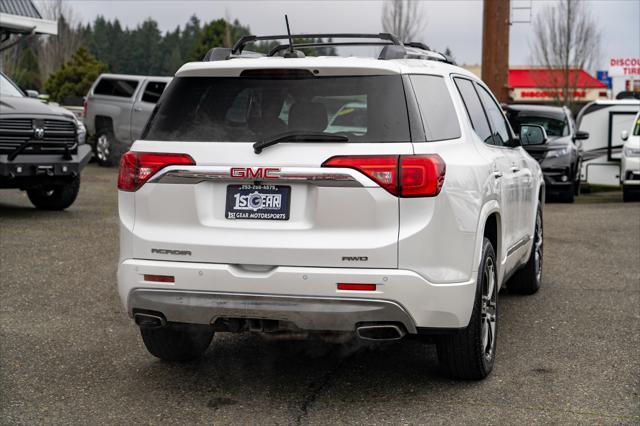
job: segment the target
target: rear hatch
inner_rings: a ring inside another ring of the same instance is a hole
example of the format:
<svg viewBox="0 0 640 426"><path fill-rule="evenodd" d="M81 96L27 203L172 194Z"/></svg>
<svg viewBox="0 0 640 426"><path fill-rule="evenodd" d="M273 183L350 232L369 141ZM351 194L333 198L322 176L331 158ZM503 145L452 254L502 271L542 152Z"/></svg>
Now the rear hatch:
<svg viewBox="0 0 640 426"><path fill-rule="evenodd" d="M178 76L168 89L151 119L142 140L136 142L132 148L144 162L144 152L187 154L177 164L148 169L151 176L135 193L134 257L138 258L247 265L397 268L399 216L399 199L375 180L395 179L383 171L370 177L354 169L323 167L323 163L336 156L395 156L413 153L403 81L401 75L387 71L378 73L388 75L336 75L336 70L325 76L322 69L248 70L237 76ZM261 150L254 147L255 141L283 140Z"/></svg>

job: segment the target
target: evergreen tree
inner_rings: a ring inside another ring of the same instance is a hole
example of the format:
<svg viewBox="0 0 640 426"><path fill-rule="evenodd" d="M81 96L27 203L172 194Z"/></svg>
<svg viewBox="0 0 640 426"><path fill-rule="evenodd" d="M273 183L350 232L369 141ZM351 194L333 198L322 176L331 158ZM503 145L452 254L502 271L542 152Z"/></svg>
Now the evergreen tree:
<svg viewBox="0 0 640 426"><path fill-rule="evenodd" d="M203 27L196 41L190 56L190 60L196 61L200 61L211 48L218 47L232 47L236 40L245 35L249 35L249 28L241 25L237 20L232 23L227 22L225 19L218 19L207 24Z"/></svg>
<svg viewBox="0 0 640 426"><path fill-rule="evenodd" d="M49 94L51 99L58 102L62 102L66 97L84 97L93 83L101 73L106 71L105 65L99 62L83 46L73 55L70 61L66 63L56 72L51 75L45 84L45 90Z"/></svg>
<svg viewBox="0 0 640 426"><path fill-rule="evenodd" d="M16 67L12 74L14 82L19 85L22 89L41 90L40 71L37 57L32 48L26 48L21 53Z"/></svg>

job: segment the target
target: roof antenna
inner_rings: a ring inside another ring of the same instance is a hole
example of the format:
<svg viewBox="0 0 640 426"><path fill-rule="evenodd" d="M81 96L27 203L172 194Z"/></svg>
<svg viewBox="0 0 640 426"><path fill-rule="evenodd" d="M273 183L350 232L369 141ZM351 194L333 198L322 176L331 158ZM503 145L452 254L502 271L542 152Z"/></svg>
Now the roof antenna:
<svg viewBox="0 0 640 426"><path fill-rule="evenodd" d="M288 18L288 17L285 13L285 19L289 41L289 48L290 52L292 55L294 54L293 41L291 34L290 29Z"/></svg>

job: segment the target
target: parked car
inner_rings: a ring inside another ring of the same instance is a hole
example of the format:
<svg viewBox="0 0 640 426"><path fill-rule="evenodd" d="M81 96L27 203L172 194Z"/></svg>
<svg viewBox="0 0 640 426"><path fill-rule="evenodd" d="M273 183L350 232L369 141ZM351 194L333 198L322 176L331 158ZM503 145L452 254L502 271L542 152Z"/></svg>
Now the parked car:
<svg viewBox="0 0 640 426"><path fill-rule="evenodd" d="M565 107L559 107L535 105L514 104L505 106L506 116L515 132L519 135L521 126L525 124L535 124L544 127L549 139L548 143L534 146L524 146L525 150L541 164L546 186L545 185L547 195L553 194L558 195L564 202L574 202L575 196L579 195L580 187L580 174L583 156L581 141L589 137L589 133L578 131L570 110Z"/></svg>
<svg viewBox="0 0 640 426"><path fill-rule="evenodd" d="M26 191L29 199L36 208L48 210L62 210L72 205L79 192L81 171L91 158L91 148L85 142L86 132L82 123L68 110L27 96L5 75L0 72L0 189L16 188Z"/></svg>
<svg viewBox="0 0 640 426"><path fill-rule="evenodd" d="M112 166L118 164L121 154L127 151L133 141L139 138L155 106L171 78L167 77L158 77L114 74L101 74L90 89L86 97L84 109L84 122L91 137L95 157L98 163L103 166Z"/></svg>
<svg viewBox="0 0 640 426"><path fill-rule="evenodd" d="M624 142L622 153L620 178L623 189L623 201L631 201L640 198L640 112L635 116L634 124L631 130L631 134L624 129L621 133L621 138Z"/></svg>
<svg viewBox="0 0 640 426"><path fill-rule="evenodd" d="M522 148L491 91L473 74L449 63L443 55L400 43L394 35L380 34L381 58L308 57L281 44L270 56L242 55L247 40L265 40L256 36L239 40L235 49L215 49L206 56L214 60L184 65L177 73L142 136L122 158L118 179L121 252L118 267L118 286L123 305L140 328L143 341L150 353L164 360L183 361L203 355L215 332L253 331L271 333L292 331L352 333L365 340L388 341L410 334L436 340L439 359L453 377L481 380L492 371L496 354L499 290L504 284L514 293L535 294L542 278L544 181L539 164ZM327 105L363 98L366 117L357 128L329 133ZM540 125L522 125L529 145L546 143L545 131Z"/></svg>

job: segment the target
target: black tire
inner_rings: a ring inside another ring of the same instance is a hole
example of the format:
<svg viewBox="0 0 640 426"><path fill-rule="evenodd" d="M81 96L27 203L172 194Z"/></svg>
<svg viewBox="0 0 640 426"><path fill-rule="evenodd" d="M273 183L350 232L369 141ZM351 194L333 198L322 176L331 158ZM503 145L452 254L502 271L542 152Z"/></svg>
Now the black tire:
<svg viewBox="0 0 640 426"><path fill-rule="evenodd" d="M73 204L76 199L79 192L80 184L80 177L77 177L65 184L61 184L49 186L45 186L29 189L27 191L28 198L37 209L44 210L64 210Z"/></svg>
<svg viewBox="0 0 640 426"><path fill-rule="evenodd" d="M436 341L438 357L441 365L452 378L478 380L483 379L489 375L493 368L496 353L497 309L497 303L498 289L495 252L489 239L484 238L482 255L476 290L476 296L469 324L466 328L452 335L439 336Z"/></svg>
<svg viewBox="0 0 640 426"><path fill-rule="evenodd" d="M560 195L560 200L565 203L574 203L575 199L576 191L576 186L575 182L572 182L570 186L565 189Z"/></svg>
<svg viewBox="0 0 640 426"><path fill-rule="evenodd" d="M623 185L623 202L627 202L638 201L640 200L640 190L633 191L629 186Z"/></svg>
<svg viewBox="0 0 640 426"><path fill-rule="evenodd" d="M543 224L542 207L538 205L535 225L533 245L530 256L526 264L512 276L507 285L509 292L517 294L530 295L535 293L540 289L542 277L543 253Z"/></svg>
<svg viewBox="0 0 640 426"><path fill-rule="evenodd" d="M184 362L193 360L202 356L209 346L214 335L214 332L211 327L200 325L181 325L171 324L161 328L140 328L142 339L147 349L152 355L165 361L176 362Z"/></svg>
<svg viewBox="0 0 640 426"><path fill-rule="evenodd" d="M94 157L99 165L105 167L112 167L118 165L123 152L122 145L116 138L112 130L103 128L98 131L95 138L93 146Z"/></svg>

